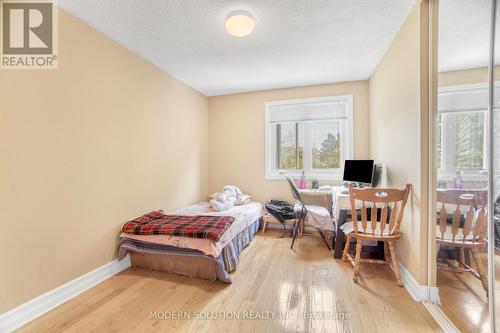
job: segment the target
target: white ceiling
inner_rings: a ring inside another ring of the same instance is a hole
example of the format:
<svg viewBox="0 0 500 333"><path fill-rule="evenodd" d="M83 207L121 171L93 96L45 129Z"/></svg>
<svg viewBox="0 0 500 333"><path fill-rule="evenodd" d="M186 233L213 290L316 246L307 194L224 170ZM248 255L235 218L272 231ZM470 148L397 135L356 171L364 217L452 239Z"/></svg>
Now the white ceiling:
<svg viewBox="0 0 500 333"><path fill-rule="evenodd" d="M490 38L491 4L493 0L440 0L439 11L438 63L439 71L446 71L480 67L488 65Z"/></svg>
<svg viewBox="0 0 500 333"><path fill-rule="evenodd" d="M268 89L368 79L410 11L415 0L213 0L104 0L58 0L63 8L122 45L147 59L180 80L208 96ZM256 27L253 33L246 37L239 38L228 35L224 29L225 17L234 10L248 10L255 17Z"/></svg>

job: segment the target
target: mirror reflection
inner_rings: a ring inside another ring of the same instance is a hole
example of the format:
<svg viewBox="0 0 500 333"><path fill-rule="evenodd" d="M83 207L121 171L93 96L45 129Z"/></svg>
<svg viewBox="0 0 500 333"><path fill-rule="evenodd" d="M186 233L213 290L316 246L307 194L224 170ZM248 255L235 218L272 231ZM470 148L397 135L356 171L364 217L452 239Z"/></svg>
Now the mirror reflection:
<svg viewBox="0 0 500 333"><path fill-rule="evenodd" d="M489 332L487 233L488 227L488 175L489 171L488 130L488 104L489 100L488 77L488 66L490 47L491 0L468 1L464 0L439 0L438 48L438 86L437 115L435 120L437 184L436 207L436 230L437 284L443 311L462 332ZM495 243L500 244L496 236Z"/></svg>

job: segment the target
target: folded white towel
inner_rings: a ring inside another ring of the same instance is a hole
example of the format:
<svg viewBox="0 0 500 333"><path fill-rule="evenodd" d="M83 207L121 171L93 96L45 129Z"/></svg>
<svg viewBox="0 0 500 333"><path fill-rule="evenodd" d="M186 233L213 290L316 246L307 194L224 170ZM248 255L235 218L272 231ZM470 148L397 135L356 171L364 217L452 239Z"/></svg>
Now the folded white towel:
<svg viewBox="0 0 500 333"><path fill-rule="evenodd" d="M245 204L251 202L251 196L242 194L242 192L237 186L231 185L225 185L222 193L218 192L214 193L209 196L210 205L214 211L223 211L229 209L235 205L240 205Z"/></svg>
<svg viewBox="0 0 500 333"><path fill-rule="evenodd" d="M251 197L250 195L242 194L235 202L234 204L237 205L242 205L247 204L251 202Z"/></svg>
<svg viewBox="0 0 500 333"><path fill-rule="evenodd" d="M213 199L213 200L210 201L210 205L212 208L214 210L219 212L222 211L229 209L233 207L233 203L227 201L224 203L221 202Z"/></svg>
<svg viewBox="0 0 500 333"><path fill-rule="evenodd" d="M211 200L214 200L224 204L225 203L226 203L228 198L227 197L224 193L222 193L216 192L218 193L214 193L211 197Z"/></svg>
<svg viewBox="0 0 500 333"><path fill-rule="evenodd" d="M235 197L237 198L242 195L242 194L241 190L237 187L232 185L225 185L223 189L223 193L227 195L225 196L231 197Z"/></svg>

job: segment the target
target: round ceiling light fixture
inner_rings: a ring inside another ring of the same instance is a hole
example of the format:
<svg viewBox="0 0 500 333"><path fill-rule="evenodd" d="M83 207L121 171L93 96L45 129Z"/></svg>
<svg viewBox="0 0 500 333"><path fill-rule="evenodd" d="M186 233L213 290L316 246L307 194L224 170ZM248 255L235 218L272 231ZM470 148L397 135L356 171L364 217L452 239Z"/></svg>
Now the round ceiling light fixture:
<svg viewBox="0 0 500 333"><path fill-rule="evenodd" d="M253 18L249 12L245 11L235 11L230 13L227 18L225 24L225 28L228 33L234 36L241 37L246 36L254 30L255 26L255 22Z"/></svg>

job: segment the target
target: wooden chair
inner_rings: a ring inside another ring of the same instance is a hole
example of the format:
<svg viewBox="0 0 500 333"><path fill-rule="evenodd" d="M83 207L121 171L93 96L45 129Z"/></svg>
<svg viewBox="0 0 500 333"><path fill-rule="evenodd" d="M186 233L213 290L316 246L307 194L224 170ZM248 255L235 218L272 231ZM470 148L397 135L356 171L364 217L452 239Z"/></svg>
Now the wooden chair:
<svg viewBox="0 0 500 333"><path fill-rule="evenodd" d="M411 187L408 183L403 190L395 189L375 189L377 188L355 189L350 184L349 189L353 221L346 223L341 227L346 235L347 239L342 257L344 261L349 260L354 267L354 273L353 282L358 283L359 266L361 262L365 262L383 264L387 264L394 272L396 276L398 286L403 286L401 279L395 248L395 241L401 237L399 231L404 210ZM385 260L369 259L362 259L361 256L363 241L384 241L384 246ZM350 243L352 238L356 238L356 247L355 258L353 259L349 252ZM361 201L361 219L359 222L356 201ZM371 210L368 217L368 207Z"/></svg>
<svg viewBox="0 0 500 333"><path fill-rule="evenodd" d="M436 237L437 241L437 254L442 244L451 247L458 249L458 267L449 266L451 270L457 270L466 271L471 273L480 280L485 291L488 292L488 286L487 273L482 263L479 250L485 246L486 242L485 236L487 227L486 225L487 217L487 191L479 190L448 189L437 191L437 198L439 213L439 226ZM465 251L469 251L476 267L476 271L468 265L465 260ZM443 269L443 267L438 266L438 268ZM448 223L450 219L451 216L451 223Z"/></svg>

